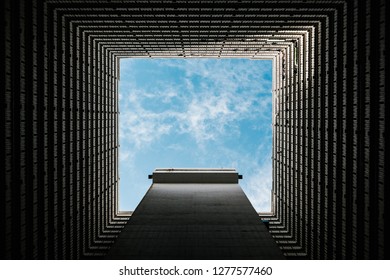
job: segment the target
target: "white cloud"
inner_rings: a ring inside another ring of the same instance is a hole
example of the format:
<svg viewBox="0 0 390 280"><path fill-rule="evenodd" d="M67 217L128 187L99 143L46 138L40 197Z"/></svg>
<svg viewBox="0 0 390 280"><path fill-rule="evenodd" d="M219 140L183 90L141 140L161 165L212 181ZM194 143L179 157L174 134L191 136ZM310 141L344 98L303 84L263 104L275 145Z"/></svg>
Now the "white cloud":
<svg viewBox="0 0 390 280"><path fill-rule="evenodd" d="M263 144L264 139L258 139L259 145L255 151L248 151L243 147L225 147L225 140L229 137L238 138L245 133L240 126L240 121L253 120L251 127L259 131L270 131L269 123L263 124L260 120L267 119L271 120L271 110L272 100L269 88L271 81L263 77L270 69L259 68L256 64L242 62L226 64L222 67L214 60L210 62L205 60L182 60L178 63L170 60L159 60L158 63L185 71L178 84L171 81L158 83L152 87L139 86L134 78L127 80L121 79L120 102L121 109L119 133L122 142L120 160L128 165L138 161L137 153L150 146L157 145L160 140L168 136L170 139L165 147L173 153L182 152L189 147L172 140L184 135L195 143L196 147L191 147L198 156L197 163L204 166L225 167L234 167L245 176L240 183L255 208L259 211L269 211L270 203L270 190L272 182L271 175L272 169L268 155L271 148ZM130 66L127 71L135 71Z"/></svg>
<svg viewBox="0 0 390 280"><path fill-rule="evenodd" d="M231 105L231 101L225 96L221 97L208 93L199 97L194 95L192 101L185 105L185 110L177 114L177 120L180 125L180 133L187 133L193 136L199 145L208 140L216 140L217 138L225 133L226 129L229 125L233 125L236 120L240 117Z"/></svg>
<svg viewBox="0 0 390 280"><path fill-rule="evenodd" d="M129 160L131 157L131 152L128 150L123 150L125 149L121 150L121 153L119 153L119 161L123 162L128 161L129 161Z"/></svg>
<svg viewBox="0 0 390 280"><path fill-rule="evenodd" d="M265 81L260 79L256 82L250 82L249 77L260 71L259 67L248 67L248 63L231 64L234 69L228 67L222 68L216 63L211 63L200 60L183 60L183 63L175 63L163 60L159 63L185 70L185 88L171 84L166 85L160 84L158 88L148 91L135 87L133 83L128 85L127 94L121 94L122 108L120 134L131 142L138 148L149 144L163 136L172 133L187 133L193 136L199 146L210 140L216 140L225 133L238 133L239 129L234 125L240 120L251 118L257 118L266 111L268 112L271 105L271 97L262 93ZM170 108L157 112L147 108L147 102L158 99L163 103L168 104L175 98L177 108ZM197 78L201 81L199 85L192 79ZM180 128L174 132L173 128Z"/></svg>
<svg viewBox="0 0 390 280"><path fill-rule="evenodd" d="M123 120L120 121L120 137L125 138L127 142L134 144L135 148L140 148L143 146L151 143L155 140L170 132L172 125L165 122L165 120L161 118L160 114L154 113L140 109L141 110L129 111L125 112L119 117Z"/></svg>
<svg viewBox="0 0 390 280"><path fill-rule="evenodd" d="M161 65L167 66L180 69L184 71L187 78L199 77L202 81L207 80L212 81L216 89L233 92L236 92L238 88L243 89L255 90L262 93L268 92L272 81L266 77L270 72L272 66L266 67L260 67L255 63L247 63L250 60L242 59L222 61L224 59L218 60L186 59L180 62L169 60L160 60Z"/></svg>
<svg viewBox="0 0 390 280"><path fill-rule="evenodd" d="M269 212L271 205L271 199L272 177L272 167L271 163L266 163L268 164L258 165L248 176L244 177L242 186L246 192L248 197L255 209L259 212Z"/></svg>

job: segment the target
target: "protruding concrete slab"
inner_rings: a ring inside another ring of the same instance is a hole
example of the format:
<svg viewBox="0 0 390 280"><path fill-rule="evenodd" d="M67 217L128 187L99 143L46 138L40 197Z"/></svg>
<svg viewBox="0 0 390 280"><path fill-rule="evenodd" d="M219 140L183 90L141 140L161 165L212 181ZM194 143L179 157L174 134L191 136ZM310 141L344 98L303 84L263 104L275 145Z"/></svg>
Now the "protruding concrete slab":
<svg viewBox="0 0 390 280"><path fill-rule="evenodd" d="M238 172L234 169L227 169L199 168L195 168L191 169L187 168L157 168L153 173L152 178L154 183L238 183L239 176Z"/></svg>

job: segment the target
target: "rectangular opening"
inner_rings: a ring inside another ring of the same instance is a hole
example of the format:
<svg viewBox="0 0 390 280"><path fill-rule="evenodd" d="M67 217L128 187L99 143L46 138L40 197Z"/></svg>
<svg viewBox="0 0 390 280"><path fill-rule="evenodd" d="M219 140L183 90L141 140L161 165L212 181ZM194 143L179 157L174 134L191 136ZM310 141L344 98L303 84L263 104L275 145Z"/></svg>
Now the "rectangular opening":
<svg viewBox="0 0 390 280"><path fill-rule="evenodd" d="M147 59L121 58L120 63L119 102L120 115L119 120L119 173L120 177L119 194L119 206L121 211L134 210L152 183L147 176L156 168L162 167L169 168L234 168L244 177L239 183L257 212L271 212L272 164L272 60L254 60L237 58L231 59Z"/></svg>

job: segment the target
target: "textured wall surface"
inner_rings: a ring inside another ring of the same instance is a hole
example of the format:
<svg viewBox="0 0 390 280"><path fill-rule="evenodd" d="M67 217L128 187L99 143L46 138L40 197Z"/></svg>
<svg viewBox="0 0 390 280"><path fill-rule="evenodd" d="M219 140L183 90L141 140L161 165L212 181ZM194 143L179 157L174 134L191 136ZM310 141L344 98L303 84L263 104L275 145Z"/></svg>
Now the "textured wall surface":
<svg viewBox="0 0 390 280"><path fill-rule="evenodd" d="M129 222L122 231L117 240L109 252L107 258L112 259L284 259L283 255L265 226L238 184L200 183L196 184L190 183L154 183L134 212Z"/></svg>
<svg viewBox="0 0 390 280"><path fill-rule="evenodd" d="M274 62L273 212L267 218L271 220L270 231L287 258L340 259L389 258L389 205L389 159L389 108L389 79L385 79L389 66L389 25L386 16L390 14L388 1L339 0L221 1L137 1L1 0L0 85L0 158L5 165L0 170L0 254L5 259L72 259L104 256L128 219L118 214L118 116L117 83L119 76L118 60L122 57L200 57L221 58L226 57L271 58Z"/></svg>

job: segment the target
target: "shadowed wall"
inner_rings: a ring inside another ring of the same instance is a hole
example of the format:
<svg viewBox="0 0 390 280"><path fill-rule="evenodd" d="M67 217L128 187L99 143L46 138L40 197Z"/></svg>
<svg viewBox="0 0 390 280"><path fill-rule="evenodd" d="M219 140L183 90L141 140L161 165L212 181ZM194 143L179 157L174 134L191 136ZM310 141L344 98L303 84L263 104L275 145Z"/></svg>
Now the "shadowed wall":
<svg viewBox="0 0 390 280"><path fill-rule="evenodd" d="M284 259L283 255L248 199L238 184L238 173L234 170L189 170L185 177L180 176L182 172L177 170L164 171L170 175L162 181L154 172L152 185L134 212L130 220L107 255L108 259Z"/></svg>
<svg viewBox="0 0 390 280"><path fill-rule="evenodd" d="M389 201L389 153L389 99L389 79L385 79L389 66L389 25L386 16L390 14L388 1L333 0L251 1L202 1L202 5L192 1L105 1L7 0L1 2L0 83L0 158L5 165L0 170L0 250L2 259L61 259L102 258L106 253L129 218L118 213L118 94L119 62L120 57L212 57L216 58L239 57L273 59L274 104L273 121L273 210L269 216L270 232L287 258L333 259L378 259L389 258Z"/></svg>

